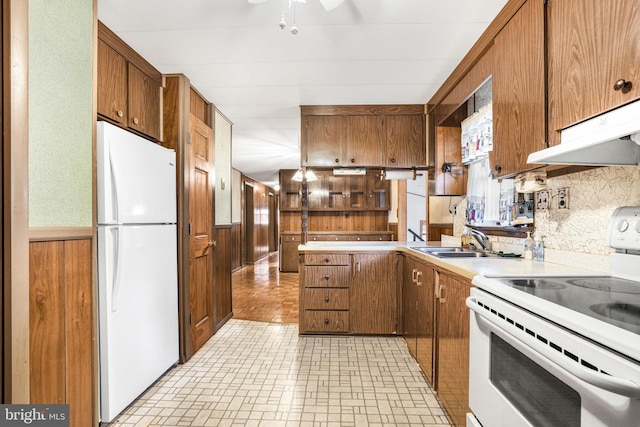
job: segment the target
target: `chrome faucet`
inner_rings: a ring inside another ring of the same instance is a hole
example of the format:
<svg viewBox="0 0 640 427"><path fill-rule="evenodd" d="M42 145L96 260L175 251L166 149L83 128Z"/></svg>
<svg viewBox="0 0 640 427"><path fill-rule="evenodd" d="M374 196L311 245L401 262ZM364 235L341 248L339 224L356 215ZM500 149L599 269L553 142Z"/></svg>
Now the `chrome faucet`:
<svg viewBox="0 0 640 427"><path fill-rule="evenodd" d="M487 251L491 251L491 243L487 235L481 231L471 228L469 228L469 234L474 237L483 249Z"/></svg>

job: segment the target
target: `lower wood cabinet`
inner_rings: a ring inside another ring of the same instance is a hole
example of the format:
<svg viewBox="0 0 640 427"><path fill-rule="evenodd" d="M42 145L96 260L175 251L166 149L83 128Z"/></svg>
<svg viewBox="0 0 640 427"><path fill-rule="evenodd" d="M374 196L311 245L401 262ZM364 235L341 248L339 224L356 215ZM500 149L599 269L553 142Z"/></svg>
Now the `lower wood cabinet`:
<svg viewBox="0 0 640 427"><path fill-rule="evenodd" d="M439 271L437 281L438 289L437 318L436 389L440 400L457 426L465 426L466 413L470 411L468 405L469 373L469 311L466 306L465 301L470 294L471 285L468 280L463 280Z"/></svg>
<svg viewBox="0 0 640 427"><path fill-rule="evenodd" d="M460 277L434 266L427 261L405 254L402 295L403 336L411 353L417 361L427 380L437 393L440 401L447 411L456 426L464 426L468 408L469 336L469 313L465 303L471 287L469 280Z"/></svg>
<svg viewBox="0 0 640 427"><path fill-rule="evenodd" d="M388 335L398 333L398 255L394 253L305 253L300 255L300 297L299 330L301 334L323 333L354 334L381 334Z"/></svg>

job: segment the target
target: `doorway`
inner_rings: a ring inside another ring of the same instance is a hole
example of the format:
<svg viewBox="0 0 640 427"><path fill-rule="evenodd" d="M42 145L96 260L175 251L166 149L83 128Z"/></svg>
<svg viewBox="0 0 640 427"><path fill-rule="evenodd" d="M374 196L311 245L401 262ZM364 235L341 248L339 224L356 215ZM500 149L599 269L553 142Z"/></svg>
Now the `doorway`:
<svg viewBox="0 0 640 427"><path fill-rule="evenodd" d="M254 186L246 182L244 182L245 188L244 194L245 202L244 218L245 230L246 263L255 263L255 257L254 222Z"/></svg>

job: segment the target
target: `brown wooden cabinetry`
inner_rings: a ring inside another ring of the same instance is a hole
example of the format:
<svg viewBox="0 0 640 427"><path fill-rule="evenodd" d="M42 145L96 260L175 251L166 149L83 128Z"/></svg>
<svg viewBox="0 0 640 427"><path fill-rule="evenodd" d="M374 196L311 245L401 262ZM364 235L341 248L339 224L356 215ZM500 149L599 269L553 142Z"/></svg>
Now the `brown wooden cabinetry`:
<svg viewBox="0 0 640 427"><path fill-rule="evenodd" d="M559 130L598 114L640 98L640 3L636 0L617 0L605 2L597 0L564 0L550 2L548 8L548 71L549 99L548 108L550 144L559 144Z"/></svg>
<svg viewBox="0 0 640 427"><path fill-rule="evenodd" d="M505 176L537 167L526 163L529 153L544 148L545 136L545 101L544 38L545 0L528 0L495 38L493 47L494 67L492 78L492 91L494 150L490 154L495 176Z"/></svg>
<svg viewBox="0 0 640 427"><path fill-rule="evenodd" d="M436 165L440 165L440 169L436 170L435 191L436 195L466 195L468 174L462 165L461 146L461 127L438 126L436 129Z"/></svg>
<svg viewBox="0 0 640 427"><path fill-rule="evenodd" d="M299 315L299 327L300 333L349 333L349 302L350 254L327 254L303 254L300 259L304 266L301 270L300 278Z"/></svg>
<svg viewBox="0 0 640 427"><path fill-rule="evenodd" d="M393 253L305 253L300 256L300 306L299 329L301 334L317 333L386 334L396 334L398 330L398 313L397 254Z"/></svg>
<svg viewBox="0 0 640 427"><path fill-rule="evenodd" d="M352 255L352 276L350 286L350 312L351 332L355 334L397 334L398 324L397 298L398 288L396 281L397 275L397 255L393 253L384 254L376 253L361 253Z"/></svg>
<svg viewBox="0 0 640 427"><path fill-rule="evenodd" d="M301 106L301 126L302 130L301 149L301 166L325 167L337 166L346 167L399 167L426 166L425 118L423 105L364 105L348 106Z"/></svg>
<svg viewBox="0 0 640 427"><path fill-rule="evenodd" d="M155 140L161 140L161 113L162 77L160 73L104 25L99 22L98 29L98 66L97 89L97 114L102 118Z"/></svg>
<svg viewBox="0 0 640 427"><path fill-rule="evenodd" d="M434 323L435 319L434 312L434 269L427 263L411 256L405 256L404 261L403 298L403 332L404 338L410 351L418 363L429 383L433 386L434 382L433 362L434 358Z"/></svg>
<svg viewBox="0 0 640 427"><path fill-rule="evenodd" d="M457 426L464 426L466 413L469 412L468 403L469 373L469 311L466 306L465 300L470 294L470 286L469 282L440 271L437 276L438 295L436 333L437 338L436 369L436 388L440 400Z"/></svg>

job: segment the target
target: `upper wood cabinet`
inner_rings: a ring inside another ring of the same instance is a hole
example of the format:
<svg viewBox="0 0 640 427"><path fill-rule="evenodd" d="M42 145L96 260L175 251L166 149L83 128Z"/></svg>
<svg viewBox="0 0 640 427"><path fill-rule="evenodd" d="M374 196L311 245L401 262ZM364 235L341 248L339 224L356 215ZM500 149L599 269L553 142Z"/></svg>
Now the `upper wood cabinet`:
<svg viewBox="0 0 640 427"><path fill-rule="evenodd" d="M559 131L585 119L640 98L640 3L636 0L551 0L548 6L548 34L549 134L550 144L559 144Z"/></svg>
<svg viewBox="0 0 640 427"><path fill-rule="evenodd" d="M155 140L161 140L161 113L162 77L159 71L152 66L111 31L99 21L98 30L98 62L97 91L97 111L99 116L111 122L130 129Z"/></svg>
<svg viewBox="0 0 640 427"><path fill-rule="evenodd" d="M538 167L534 165L528 165L526 161L529 153L544 148L545 136L545 77L544 38L545 0L528 0L494 39L493 52L492 96L494 143L494 151L490 152L491 162L495 176L503 176Z"/></svg>
<svg viewBox="0 0 640 427"><path fill-rule="evenodd" d="M423 105L365 105L361 106L301 106L301 165L317 167L401 167L426 166L425 118Z"/></svg>
<svg viewBox="0 0 640 427"><path fill-rule="evenodd" d="M435 172L435 193L438 195L462 195L466 194L468 174L462 165L461 146L461 127L438 126L436 129L436 164L438 166ZM445 165L450 165L450 171L444 172Z"/></svg>

